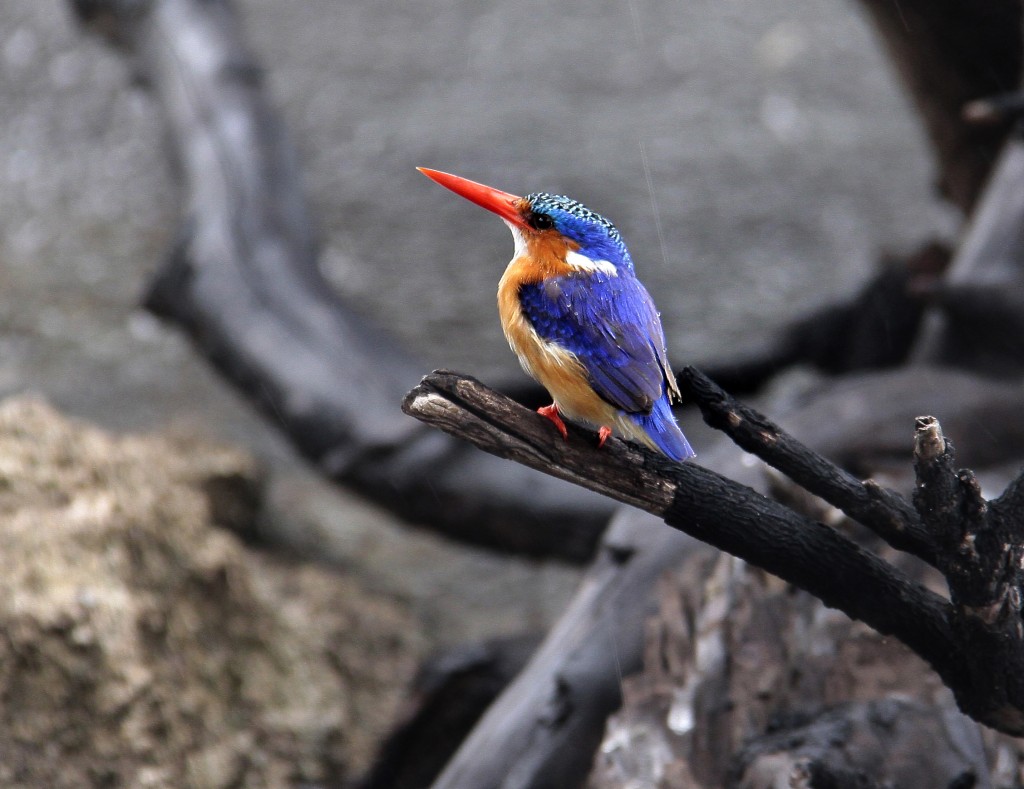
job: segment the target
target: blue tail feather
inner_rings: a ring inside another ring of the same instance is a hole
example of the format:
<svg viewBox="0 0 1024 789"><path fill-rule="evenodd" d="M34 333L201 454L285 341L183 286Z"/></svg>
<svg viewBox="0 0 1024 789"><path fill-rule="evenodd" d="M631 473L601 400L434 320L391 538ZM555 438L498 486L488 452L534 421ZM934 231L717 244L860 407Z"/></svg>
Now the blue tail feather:
<svg viewBox="0 0 1024 789"><path fill-rule="evenodd" d="M675 461L683 461L695 456L695 452L678 426L670 408L667 397L662 396L655 404L650 414L646 415L631 415L632 420L642 428L654 444L666 455Z"/></svg>

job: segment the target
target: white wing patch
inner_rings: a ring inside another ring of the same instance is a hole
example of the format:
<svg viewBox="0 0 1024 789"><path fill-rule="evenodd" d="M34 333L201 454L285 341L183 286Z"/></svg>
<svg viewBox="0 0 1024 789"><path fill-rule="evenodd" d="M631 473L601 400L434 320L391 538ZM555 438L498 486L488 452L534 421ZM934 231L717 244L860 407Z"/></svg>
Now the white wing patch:
<svg viewBox="0 0 1024 789"><path fill-rule="evenodd" d="M576 271L592 272L593 273L600 272L612 276L618 276L618 271L614 264L606 260L594 260L578 252L572 250L568 250L565 258L565 262Z"/></svg>

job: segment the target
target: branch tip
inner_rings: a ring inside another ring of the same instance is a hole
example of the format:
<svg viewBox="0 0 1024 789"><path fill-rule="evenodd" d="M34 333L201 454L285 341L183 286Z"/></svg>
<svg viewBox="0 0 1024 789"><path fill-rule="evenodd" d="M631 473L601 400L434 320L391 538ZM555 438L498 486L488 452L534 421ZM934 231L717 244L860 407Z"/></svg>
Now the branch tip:
<svg viewBox="0 0 1024 789"><path fill-rule="evenodd" d="M946 450L946 442L938 419L932 416L920 416L915 419L914 455L918 460L926 462L939 458Z"/></svg>

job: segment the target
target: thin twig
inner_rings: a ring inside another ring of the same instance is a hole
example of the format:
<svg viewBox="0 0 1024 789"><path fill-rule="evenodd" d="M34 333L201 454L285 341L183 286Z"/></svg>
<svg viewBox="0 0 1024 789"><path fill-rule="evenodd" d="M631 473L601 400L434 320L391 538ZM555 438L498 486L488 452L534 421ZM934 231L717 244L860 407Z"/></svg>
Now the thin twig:
<svg viewBox="0 0 1024 789"><path fill-rule="evenodd" d="M934 540L925 528L912 504L897 493L869 481L863 482L790 436L759 412L735 400L695 367L685 367L679 375L679 384L686 397L700 408L706 422L727 435L739 446L788 476L799 485L870 529L895 548L908 552L935 566L936 552Z"/></svg>
<svg viewBox="0 0 1024 789"><path fill-rule="evenodd" d="M933 471L948 474L960 508L962 533L970 539L952 556L944 539L938 560L959 603L953 603L907 578L902 572L834 530L695 463L675 463L647 449L613 440L598 450L595 434L574 428L565 443L536 414L474 380L449 372L434 372L406 396L404 411L493 453L577 483L658 515L670 525L770 572L884 634L895 636L929 663L953 692L960 709L980 722L1014 736L1024 735L1024 635L1019 628L1024 557L1020 546L1007 539L1013 528L1006 522L1017 514L987 509L972 474L961 472L954 475L945 461ZM836 488L870 513L875 499L865 499L847 479L816 463L812 453L763 418L745 419L754 413L736 403L721 413L734 431L744 424L763 428L762 444L776 447L786 465L803 470L812 489ZM919 426L919 458L951 461L949 446L929 440L941 435L937 423L932 431L927 423ZM949 502L920 498L921 522L931 523L932 511L945 520ZM827 481L812 478L819 467L825 470Z"/></svg>

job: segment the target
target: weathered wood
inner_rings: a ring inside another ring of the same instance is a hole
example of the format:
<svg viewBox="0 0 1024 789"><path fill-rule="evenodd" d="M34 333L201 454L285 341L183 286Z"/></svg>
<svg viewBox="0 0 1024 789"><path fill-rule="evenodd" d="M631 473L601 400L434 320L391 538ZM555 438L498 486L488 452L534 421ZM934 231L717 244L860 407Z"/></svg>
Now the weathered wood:
<svg viewBox="0 0 1024 789"><path fill-rule="evenodd" d="M837 506L852 519L862 523L895 548L906 551L932 564L936 562L934 538L924 529L916 510L901 496L870 481L863 482L794 439L764 416L732 398L697 369L687 366L679 375L681 390L687 399L697 404L709 425L724 432L740 447L756 455L786 475L803 488Z"/></svg>
<svg viewBox="0 0 1024 789"><path fill-rule="evenodd" d="M937 675L905 646L822 606L818 600L741 561L722 553L688 558L659 582L660 611L648 624L643 673L624 679L624 707L611 717L587 789L617 789L633 785L706 789L764 789L770 787L948 786L965 775L973 776L976 789L991 788L978 724L958 712Z"/></svg>
<svg viewBox="0 0 1024 789"><path fill-rule="evenodd" d="M590 770L594 750L603 735L607 716L621 705L621 678L639 670L642 663L644 622L655 606L653 595L657 579L688 555L706 550L699 543L633 511L622 510L608 529L597 558L586 573L573 600L520 675L493 704L434 783L432 789L574 789L582 784ZM531 425L523 425L525 432L531 432Z"/></svg>
<svg viewBox="0 0 1024 789"><path fill-rule="evenodd" d="M1014 562L1000 579L991 610L979 611L976 600L955 604L911 581L900 571L827 526L809 520L739 484L692 463L677 464L640 447L613 440L599 451L593 439L580 441L580 430L571 434L571 442L537 445L533 427L541 418L470 379L440 371L427 377L406 397L405 411L440 427L463 434L479 446L642 507L670 525L775 574L883 634L895 636L926 660L954 693L961 709L982 723L1009 734L1024 735L1024 634L1019 627L1022 595L1020 561ZM937 556L938 567L955 567L960 575L965 561L982 575L990 562L1017 558L1021 540L1007 524L1024 522L1024 512L1006 512L1004 504L986 525L994 531L981 533L973 525L977 516L972 507L962 514L964 534L997 535L1009 544L1004 548L998 541L974 539L957 549L965 555L948 565L949 557ZM1020 479L1008 496L1008 502L1019 503ZM946 575L956 598L957 574ZM917 513L928 524L922 505Z"/></svg>
<svg viewBox="0 0 1024 789"><path fill-rule="evenodd" d="M924 522L940 543L939 566L946 578L954 606L949 616L956 640L972 659L965 661L961 681L952 688L962 708L995 729L1019 735L1024 729L1024 710L1019 703L1024 696L1024 674L1020 669L1024 649L1024 512L1020 509L1023 473L999 500L985 501L972 471L956 469L953 447L944 437L937 419L922 416L917 425L914 454L917 483L914 500Z"/></svg>
<svg viewBox="0 0 1024 789"><path fill-rule="evenodd" d="M423 789L433 783L491 703L523 669L540 644L540 635L497 637L484 642L459 645L428 660L420 670L397 726L379 749L373 768L358 782L358 789Z"/></svg>
<svg viewBox="0 0 1024 789"><path fill-rule="evenodd" d="M181 187L184 216L175 250L155 277L146 298L147 308L186 331L202 354L328 477L351 487L399 515L461 539L501 550L583 561L591 557L612 510L607 502L534 472L510 466L404 418L397 405L418 376L416 365L381 328L351 309L332 290L317 268L317 248L292 144L264 89L261 70L245 47L238 21L229 2L196 0L72 0L80 16L130 52L132 64L160 106ZM537 522L544 528L523 528Z"/></svg>

